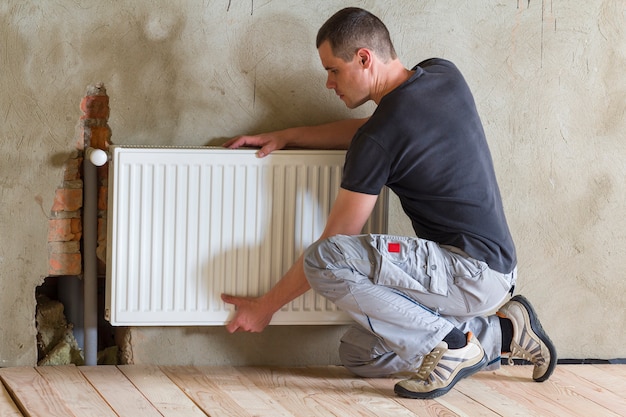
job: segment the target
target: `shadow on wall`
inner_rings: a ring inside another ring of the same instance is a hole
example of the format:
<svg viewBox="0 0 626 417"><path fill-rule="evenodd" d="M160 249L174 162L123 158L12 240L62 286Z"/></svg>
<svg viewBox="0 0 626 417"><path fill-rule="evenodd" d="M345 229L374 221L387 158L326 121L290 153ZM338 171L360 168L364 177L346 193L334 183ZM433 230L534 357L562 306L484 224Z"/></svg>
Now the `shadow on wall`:
<svg viewBox="0 0 626 417"><path fill-rule="evenodd" d="M89 62L88 70L94 73L90 82L103 81L111 92L119 98L112 107L112 114L126 133L125 141L149 144L157 131L160 138L171 141L175 136L182 109L177 89L180 84L181 70L186 65L181 46L182 34L186 21L184 14L171 10L166 10L166 5L162 5L151 15L137 15L135 8L120 8L116 18L124 22L124 33L115 32L120 26L107 23L97 30L88 33L80 44L80 55L85 62ZM108 73L100 72L102 68L108 69ZM107 38L111 42L103 42Z"/></svg>
<svg viewBox="0 0 626 417"><path fill-rule="evenodd" d="M149 15L139 15L133 10L121 10L117 14L118 20L127 22L123 33L113 33L120 25L104 25L96 31L86 33L80 44L80 57L89 64L90 82L104 81L112 97L112 118L116 119L114 130L124 133L124 143L174 145L182 131L194 130L204 137L206 130L231 132L233 126L240 125L252 132L267 131L294 125L319 123L344 117L349 114L340 101L324 88L325 74L315 48L315 31L308 28L308 23L295 15L270 13L251 16L229 14L235 18L206 22L200 17L186 15L177 10L158 10ZM202 31L195 30L197 25L202 25ZM212 144L224 142L212 139ZM194 127L182 126L191 123Z"/></svg>
<svg viewBox="0 0 626 417"><path fill-rule="evenodd" d="M231 49L233 63L244 77L249 89L248 103L243 103L254 121L251 133L264 132L298 125L317 124L348 117L354 117L336 97L334 93L325 87L326 73L320 61L315 44L317 28L312 29L309 22L289 14L273 14L266 16L257 16Z"/></svg>

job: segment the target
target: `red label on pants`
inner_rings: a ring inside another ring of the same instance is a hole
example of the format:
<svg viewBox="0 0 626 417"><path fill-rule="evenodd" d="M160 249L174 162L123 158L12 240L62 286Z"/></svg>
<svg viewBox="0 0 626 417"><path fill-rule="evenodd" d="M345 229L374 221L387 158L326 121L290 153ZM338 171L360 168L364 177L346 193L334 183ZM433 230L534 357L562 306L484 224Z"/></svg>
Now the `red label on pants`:
<svg viewBox="0 0 626 417"><path fill-rule="evenodd" d="M395 242L392 242L388 243L388 252L391 253L399 253L400 251L400 243Z"/></svg>

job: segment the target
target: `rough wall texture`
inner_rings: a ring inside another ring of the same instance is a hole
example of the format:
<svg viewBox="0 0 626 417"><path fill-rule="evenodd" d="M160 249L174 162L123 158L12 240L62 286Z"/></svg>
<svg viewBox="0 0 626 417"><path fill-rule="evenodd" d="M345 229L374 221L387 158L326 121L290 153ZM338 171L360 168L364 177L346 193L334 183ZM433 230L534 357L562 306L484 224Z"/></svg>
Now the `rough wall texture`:
<svg viewBox="0 0 626 417"><path fill-rule="evenodd" d="M0 146L3 156L0 166L0 339L0 366L35 364L36 359L35 326L35 289L48 272L46 239L56 190L63 184L65 164L74 150L74 128L79 110L77 104L89 84L103 81L111 98L110 124L117 144L204 144L240 134L366 114L372 106L350 113L323 85L325 77L313 45L317 27L346 2L334 0L321 2L281 1L203 1L159 2L154 0L25 2L10 0L0 3L0 61ZM626 317L622 295L626 289L623 264L626 250L625 185L626 80L623 72L626 62L625 6L622 0L494 0L453 4L433 0L391 2L370 0L350 2L372 10L387 22L403 62L409 66L434 55L454 60L469 80L486 127L511 227L519 250L520 290L533 300L563 357L625 358L626 334L620 330ZM334 361L338 330L272 329L267 335L226 337L219 329L134 329L128 337L135 342L135 362L202 363L244 362L254 360L258 345L287 361L298 361L287 346L304 346L311 333L324 349L313 361ZM402 216L395 206L391 229L405 230ZM227 347L231 340L234 346L254 345L234 357Z"/></svg>

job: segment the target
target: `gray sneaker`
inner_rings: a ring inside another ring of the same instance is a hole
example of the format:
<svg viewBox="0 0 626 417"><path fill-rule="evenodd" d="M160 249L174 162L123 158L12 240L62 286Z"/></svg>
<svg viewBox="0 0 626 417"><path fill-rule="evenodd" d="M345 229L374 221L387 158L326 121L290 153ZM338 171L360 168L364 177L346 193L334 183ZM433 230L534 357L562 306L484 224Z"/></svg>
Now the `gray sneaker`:
<svg viewBox="0 0 626 417"><path fill-rule="evenodd" d="M395 383L394 392L401 397L417 399L431 399L445 394L460 380L473 374L483 368L487 361L483 348L471 332L467 332L467 345L459 349L448 349L447 343L442 341L425 357L419 370L412 378Z"/></svg>
<svg viewBox="0 0 626 417"><path fill-rule="evenodd" d="M542 382L548 379L553 372L557 362L557 355L555 347L542 327L537 315L529 301L524 297L520 295L516 295L507 302L496 314L500 317L508 319L513 323L513 338L511 343L508 361L509 365L513 365L513 358L523 359L530 362L534 365L533 374L533 379L538 382Z"/></svg>

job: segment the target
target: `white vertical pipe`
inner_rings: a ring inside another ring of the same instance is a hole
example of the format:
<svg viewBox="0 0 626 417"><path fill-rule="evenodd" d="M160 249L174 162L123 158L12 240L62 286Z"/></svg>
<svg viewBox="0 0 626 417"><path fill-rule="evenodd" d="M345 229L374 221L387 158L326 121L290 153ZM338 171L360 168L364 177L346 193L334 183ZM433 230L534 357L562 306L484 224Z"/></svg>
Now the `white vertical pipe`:
<svg viewBox="0 0 626 417"><path fill-rule="evenodd" d="M83 226L84 246L83 250L84 262L84 341L85 366L97 366L98 332L97 307L98 303L97 290L97 259L96 255L97 241L97 206L98 194L97 167L107 162L108 156L104 151L88 147L85 152L86 160L83 165L84 175L83 182L84 197L83 210Z"/></svg>

